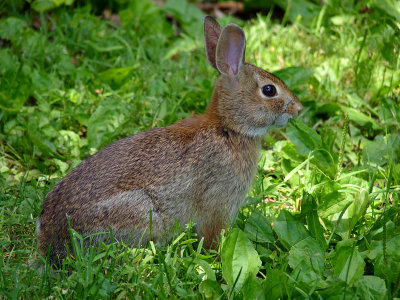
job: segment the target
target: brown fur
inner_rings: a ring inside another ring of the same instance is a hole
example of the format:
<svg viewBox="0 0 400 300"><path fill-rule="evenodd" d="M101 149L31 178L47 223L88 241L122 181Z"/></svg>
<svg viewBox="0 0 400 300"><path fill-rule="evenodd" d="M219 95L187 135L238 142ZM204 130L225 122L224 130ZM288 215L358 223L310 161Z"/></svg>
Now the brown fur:
<svg viewBox="0 0 400 300"><path fill-rule="evenodd" d="M218 80L206 115L189 118L167 127L154 129L131 136L111 144L81 163L48 194L44 203L39 225L39 251L44 256L50 248L50 257L55 262L65 256L65 244L69 242L67 218L69 216L72 228L83 234L88 234L107 231L111 227L116 238L125 240L131 237L133 243L137 243L143 234L145 242L149 240L149 211L152 210L152 240L162 241L166 231L174 225L175 220L183 226L196 216L198 234L205 238L205 245L209 246L225 225L233 220L251 185L256 169L262 137L269 127L286 123L288 116L296 117L301 106L298 100L280 80L271 74L243 61L245 43L243 31L237 25L229 24L222 31L214 20L207 17L205 21L205 32L208 58L221 74ZM261 94L260 89L267 84L275 84L279 95L270 99ZM228 54L220 55L228 47L233 47ZM211 28L212 34L207 36L207 28ZM219 65L225 66L218 70Z"/></svg>

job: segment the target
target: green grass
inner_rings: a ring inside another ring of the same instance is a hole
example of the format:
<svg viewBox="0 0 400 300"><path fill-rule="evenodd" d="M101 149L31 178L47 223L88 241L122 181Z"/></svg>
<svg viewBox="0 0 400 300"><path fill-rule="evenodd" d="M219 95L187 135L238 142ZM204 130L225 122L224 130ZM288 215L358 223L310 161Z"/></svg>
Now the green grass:
<svg viewBox="0 0 400 300"><path fill-rule="evenodd" d="M146 249L134 249L122 243L104 244L84 250L81 236L71 229L75 249L57 272L45 265L43 274L38 274L28 262L38 260L35 226L46 194L54 184L83 159L115 140L150 128L164 126L194 114L205 112L217 75L207 62L202 41L202 12L180 0L169 1L161 8L148 1L114 4L120 24L105 19L100 12L89 6L60 6L44 12L23 11L20 1L10 4L0 23L0 298L146 298L347 299L385 299L400 298L400 133L400 88L399 49L400 9L395 1L328 1L323 7L304 0L287 10L283 20L261 15L247 22L227 17L219 20L223 25L233 21L244 27L247 39L247 61L273 72L286 82L306 107L298 120L291 121L286 129L274 131L265 139L256 179L245 205L232 226L223 232L218 251L203 249L190 224L164 247L155 247L151 242ZM306 18L295 17L307 5L314 8ZM274 1L284 7L284 1Z"/></svg>

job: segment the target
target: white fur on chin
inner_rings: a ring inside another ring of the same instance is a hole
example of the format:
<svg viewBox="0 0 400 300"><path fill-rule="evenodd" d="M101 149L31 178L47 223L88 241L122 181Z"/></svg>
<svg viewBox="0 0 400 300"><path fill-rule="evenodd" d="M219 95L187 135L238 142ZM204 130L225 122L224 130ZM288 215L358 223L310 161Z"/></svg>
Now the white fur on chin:
<svg viewBox="0 0 400 300"><path fill-rule="evenodd" d="M288 123L289 119L293 118L292 114L284 113L280 115L275 119L274 125L280 127L284 126Z"/></svg>
<svg viewBox="0 0 400 300"><path fill-rule="evenodd" d="M270 129L283 127L287 125L289 119L293 118L292 114L284 113L277 117L272 125L264 127L259 127L243 126L240 130L241 133L245 135L249 136L253 138L260 138L265 136Z"/></svg>
<svg viewBox="0 0 400 300"><path fill-rule="evenodd" d="M244 127L240 130L242 134L252 137L253 138L255 138L262 137L266 135L269 128L270 127Z"/></svg>

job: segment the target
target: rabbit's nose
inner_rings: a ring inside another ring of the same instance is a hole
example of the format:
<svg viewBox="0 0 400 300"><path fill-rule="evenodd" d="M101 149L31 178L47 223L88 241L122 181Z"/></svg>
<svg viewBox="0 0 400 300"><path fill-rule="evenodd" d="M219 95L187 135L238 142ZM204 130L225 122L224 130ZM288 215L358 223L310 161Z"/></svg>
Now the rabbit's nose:
<svg viewBox="0 0 400 300"><path fill-rule="evenodd" d="M286 112L290 114L294 117L297 117L300 112L303 108L300 102L293 99L292 101L291 99L287 106L286 111Z"/></svg>
<svg viewBox="0 0 400 300"><path fill-rule="evenodd" d="M293 107L295 111L296 110L299 114L303 109L303 106L302 105L299 101L292 100L289 102L289 106Z"/></svg>
<svg viewBox="0 0 400 300"><path fill-rule="evenodd" d="M295 104L297 111L298 109L299 114L303 109L303 107L301 103L300 102L294 103L296 102L292 101L293 103L294 106Z"/></svg>

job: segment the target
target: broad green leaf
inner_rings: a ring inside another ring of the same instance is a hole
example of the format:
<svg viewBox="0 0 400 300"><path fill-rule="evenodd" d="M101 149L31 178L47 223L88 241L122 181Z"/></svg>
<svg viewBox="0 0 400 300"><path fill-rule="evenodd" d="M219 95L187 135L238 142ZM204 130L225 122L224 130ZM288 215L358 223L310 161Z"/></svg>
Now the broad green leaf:
<svg viewBox="0 0 400 300"><path fill-rule="evenodd" d="M309 288L319 283L321 285L323 281L322 277L324 269L324 252L313 237L308 237L296 243L290 250L289 253L289 264L293 270L292 277L296 279L296 281L305 284Z"/></svg>
<svg viewBox="0 0 400 300"><path fill-rule="evenodd" d="M0 75L5 76L3 75L7 74L10 76L12 74L16 74L18 71L18 57L15 56L10 49L0 49ZM0 83L0 87L2 86Z"/></svg>
<svg viewBox="0 0 400 300"><path fill-rule="evenodd" d="M363 189L368 189L369 185L368 181L364 180L364 179L357 176L358 174L367 173L368 171L364 169L348 173L339 177L336 181L340 187L340 188L337 189L343 188L347 185L352 186L357 186L360 191Z"/></svg>
<svg viewBox="0 0 400 300"><path fill-rule="evenodd" d="M286 140L284 141L278 141L276 144L280 145L277 147L276 148L274 144L274 151L278 152L280 156L282 156L284 158L299 162L300 162L304 161L303 156L299 155L299 154L293 144ZM283 142L285 143L280 143Z"/></svg>
<svg viewBox="0 0 400 300"><path fill-rule="evenodd" d="M349 229L351 231L362 216L364 216L365 212L366 209L369 202L369 195L367 190L363 189L362 191L355 196L355 199L353 203L349 206L348 211L348 216L350 220Z"/></svg>
<svg viewBox="0 0 400 300"><path fill-rule="evenodd" d="M0 38L10 40L14 42L21 36L26 26L26 22L24 20L14 17L10 17L0 21Z"/></svg>
<svg viewBox="0 0 400 300"><path fill-rule="evenodd" d="M379 123L369 116L362 112L358 109L356 109L348 107L342 107L342 108L348 115L350 120L356 123L361 126L365 127L369 127L375 130L379 129L380 127Z"/></svg>
<svg viewBox="0 0 400 300"><path fill-rule="evenodd" d="M289 249L298 242L310 236L309 232L307 230L303 224L296 219L286 210L282 210L278 216L274 224L274 229L283 245Z"/></svg>
<svg viewBox="0 0 400 300"><path fill-rule="evenodd" d="M378 112L380 120L385 123L387 124L396 123L396 116L400 116L400 108L395 102L395 101L389 98L383 98L385 99L381 99L380 104L379 102Z"/></svg>
<svg viewBox="0 0 400 300"><path fill-rule="evenodd" d="M42 92L48 90L52 90L54 87L52 80L49 74L43 73L36 70L34 70L31 75L31 81L34 88L36 90L40 92Z"/></svg>
<svg viewBox="0 0 400 300"><path fill-rule="evenodd" d="M103 279L100 289L98 291L98 295L103 298L108 298L112 295L111 294L118 286L119 285L114 282L111 282L107 279ZM98 288L99 287L95 287L94 289L93 287L93 291ZM93 294L95 294L94 292Z"/></svg>
<svg viewBox="0 0 400 300"><path fill-rule="evenodd" d="M303 192L302 198L301 201L301 214L302 216L306 216L312 212L313 211L317 209L317 203L316 203L314 198L311 194L307 192Z"/></svg>
<svg viewBox="0 0 400 300"><path fill-rule="evenodd" d="M366 300L385 299L386 297L387 290L385 282L383 279L375 276L362 276L357 283L360 299Z"/></svg>
<svg viewBox="0 0 400 300"><path fill-rule="evenodd" d="M338 276L341 279L349 284L353 283L363 275L364 271L365 263L358 250L358 247L354 246L347 246L337 247L335 256L333 260L334 270L334 274Z"/></svg>
<svg viewBox="0 0 400 300"><path fill-rule="evenodd" d="M129 105L119 98L113 97L106 97L100 101L96 109L89 119L87 133L89 147L98 149L110 142L113 137L119 134L122 129L122 125L129 119L129 114L130 112Z"/></svg>
<svg viewBox="0 0 400 300"><path fill-rule="evenodd" d="M366 163L373 163L379 165L385 165L388 161L392 160L396 162L400 160L400 135L396 133L392 133L384 137L384 136L379 135L375 137L374 141L368 143L364 146L363 153L363 161Z"/></svg>
<svg viewBox="0 0 400 300"><path fill-rule="evenodd" d="M43 154L49 157L54 157L59 159L63 158L57 153L57 149L53 142L46 138L38 124L38 119L34 117L30 117L32 118L29 121L29 125L27 129L29 138L40 150Z"/></svg>
<svg viewBox="0 0 400 300"><path fill-rule="evenodd" d="M164 57L163 59L166 60L171 59L171 56L172 57L178 53L187 52L192 52L196 49L199 48L199 44L196 39L196 38L190 36L184 35L183 35L182 39L176 41Z"/></svg>
<svg viewBox="0 0 400 300"><path fill-rule="evenodd" d="M323 149L318 149L314 151L313 151L312 155L313 155L312 163L314 163L318 168L332 179L333 179L336 173L337 166L332 156L327 150Z"/></svg>
<svg viewBox="0 0 400 300"><path fill-rule="evenodd" d="M106 52L119 51L124 49L124 46L120 45L114 45L106 46L99 44L101 43L97 43L90 41L86 41L85 43L91 47L97 52ZM108 71L107 69L106 73ZM115 69L110 69L113 70ZM118 67L117 69L119 69Z"/></svg>
<svg viewBox="0 0 400 300"><path fill-rule="evenodd" d="M62 76L72 75L74 71L76 71L74 64L71 62L71 58L66 54L62 53L64 54L60 54L58 62L55 66L55 69L58 71L56 72Z"/></svg>
<svg viewBox="0 0 400 300"><path fill-rule="evenodd" d="M355 16L353 15L339 14L341 15L337 15L330 18L330 20L333 24L337 26L341 26L347 24L352 24L355 18Z"/></svg>
<svg viewBox="0 0 400 300"><path fill-rule="evenodd" d="M385 42L383 47L381 51L382 56L383 56L388 63L391 68L396 68L397 64L397 54L394 46L396 38L396 33L394 33L389 40L390 41Z"/></svg>
<svg viewBox="0 0 400 300"><path fill-rule="evenodd" d="M303 168L309 161L312 158L310 157L307 159L299 164L296 162L291 161L293 160L283 158L281 164L282 170L284 175L285 175L284 182L286 182L285 180L287 180L294 185L296 185L301 181L301 177L298 171L299 170Z"/></svg>
<svg viewBox="0 0 400 300"><path fill-rule="evenodd" d="M392 160L398 162L400 162L400 134L396 133L393 133L386 137L389 151L388 156L388 160Z"/></svg>
<svg viewBox="0 0 400 300"><path fill-rule="evenodd" d="M314 237L322 248L322 249L326 249L327 245L326 238L325 240L324 234L324 230L320 222L317 210L313 210L310 214L306 216L306 218L308 229L312 237Z"/></svg>
<svg viewBox="0 0 400 300"><path fill-rule="evenodd" d="M182 27L186 34L192 37L200 36L198 35L202 34L198 31L199 25L201 29L204 16L204 14L201 10L191 3L184 0L169 0L163 5L163 10L169 14L179 21Z"/></svg>
<svg viewBox="0 0 400 300"><path fill-rule="evenodd" d="M59 133L59 135L58 139L59 143L58 147L62 146L64 151L68 151L68 152L71 156L75 158L79 158L81 153L81 148L86 144L87 140L82 140L79 135L75 132L70 130L61 130L57 132Z"/></svg>
<svg viewBox="0 0 400 300"><path fill-rule="evenodd" d="M291 248L289 252L289 265L294 269L298 267L299 265L306 264L310 266L313 271L320 275L324 274L323 273L324 267L324 252L313 237L307 237L300 241L293 246Z"/></svg>
<svg viewBox="0 0 400 300"><path fill-rule="evenodd" d="M75 0L34 0L32 4L32 8L38 12L44 12L55 8L63 4L67 5L71 5L74 1Z"/></svg>
<svg viewBox="0 0 400 300"><path fill-rule="evenodd" d="M399 281L400 276L400 261L394 257L389 255L387 255L386 260L383 255L378 255L376 261L375 259L374 268L374 275L386 280L386 282L394 283ZM399 251L399 249L396 250Z"/></svg>
<svg viewBox="0 0 400 300"><path fill-rule="evenodd" d="M360 244L359 249L365 250L363 254L371 260L375 260L378 255L382 254L383 244L383 237L386 236L386 242L391 239L395 237L397 233L395 232L396 226L391 220L386 223L386 228L385 235L382 227L376 230L370 230L369 234L364 235L367 237ZM379 224L381 221L379 219Z"/></svg>
<svg viewBox="0 0 400 300"><path fill-rule="evenodd" d="M393 177L395 181L400 182L400 164L397 164L393 166Z"/></svg>
<svg viewBox="0 0 400 300"><path fill-rule="evenodd" d="M154 54L159 55L160 50L165 51L158 47L165 43L173 34L172 24L165 19L165 13L157 4L150 0L143 0L139 1L129 1L128 9L120 10L119 13L121 25L125 30L130 31L135 28L135 35L139 36L144 34L146 40L153 34L157 41L157 44L154 44L150 43L146 50L150 54ZM155 47L153 47L154 45L159 45Z"/></svg>
<svg viewBox="0 0 400 300"><path fill-rule="evenodd" d="M295 175L297 175L298 171L304 167L310 161L312 157L308 157L307 159L302 162L294 168L285 176L284 181L285 182L289 180Z"/></svg>
<svg viewBox="0 0 400 300"><path fill-rule="evenodd" d="M307 225L309 231L312 237L316 239L322 249L326 249L327 245L326 240L324 236L324 230L319 220L319 217L317 211L318 206L314 198L311 194L305 193L302 198L301 205L301 214L306 217Z"/></svg>
<svg viewBox="0 0 400 300"><path fill-rule="evenodd" d="M338 79L338 75L333 65L326 61L320 63L319 66L314 69L314 77L322 84L326 84L326 82L336 82L340 79Z"/></svg>
<svg viewBox="0 0 400 300"><path fill-rule="evenodd" d="M39 12L43 12L49 10L50 10L56 7L64 1L60 0L35 0L34 2L33 0L32 7L33 9Z"/></svg>
<svg viewBox="0 0 400 300"><path fill-rule="evenodd" d="M257 251L259 255L262 260L267 260L271 258L274 254L271 250L259 244L255 244L255 248Z"/></svg>
<svg viewBox="0 0 400 300"><path fill-rule="evenodd" d="M297 151L301 154L306 156L312 151L322 147L322 142L320 136L313 130L300 121L296 119L291 119L288 124L287 129L287 134L289 138L294 145Z"/></svg>
<svg viewBox="0 0 400 300"><path fill-rule="evenodd" d="M116 89L120 87L128 80L132 73L135 68L136 67L123 67L119 68L114 68L104 71L99 74L98 75L97 79L108 84L114 89Z"/></svg>
<svg viewBox="0 0 400 300"><path fill-rule="evenodd" d="M21 83L22 90L18 90L13 88L12 84L8 85L8 89L10 89L8 92L4 91L0 91L0 109L3 111L17 112L27 101L30 93L30 83L28 80L24 82L24 78L22 78ZM6 79L3 81L6 86L8 82ZM0 82L0 88L5 87ZM14 97L10 97L11 94Z"/></svg>
<svg viewBox="0 0 400 300"><path fill-rule="evenodd" d="M25 64L21 69L19 66L18 58L9 51L0 51L0 74L1 78L0 83L0 109L6 111L18 111L25 104L32 92L31 73L31 68Z"/></svg>
<svg viewBox="0 0 400 300"><path fill-rule="evenodd" d="M327 218L327 222L329 220L331 224L331 226L332 232L341 236L343 240L349 239L351 234L350 221L350 219L348 215L348 209L351 204L351 200L343 207L341 211L332 215ZM332 237L332 233L331 234Z"/></svg>
<svg viewBox="0 0 400 300"><path fill-rule="evenodd" d="M338 191L334 191L324 196L323 197L320 201L320 205L318 209L319 215L324 218L326 218L335 214L339 213L343 212L341 211L353 200L345 193L343 193Z"/></svg>
<svg viewBox="0 0 400 300"><path fill-rule="evenodd" d="M205 260L200 259L196 258L198 259L195 259L195 263L202 267L202 268L206 274L208 279L212 281L216 281L216 276L214 271L211 267Z"/></svg>
<svg viewBox="0 0 400 300"><path fill-rule="evenodd" d="M369 230L369 234L368 234L371 238L372 239L376 240L377 239L382 239L376 236L378 235L382 235L382 232L384 224L389 225L392 221L390 220L394 220L398 213L398 208L394 207L390 207L386 210L385 214L383 214L375 221L373 225Z"/></svg>
<svg viewBox="0 0 400 300"><path fill-rule="evenodd" d="M265 216L258 212L254 211L247 222L244 231L247 237L253 241L263 243L268 242L273 243L275 240L272 229L268 221Z"/></svg>
<svg viewBox="0 0 400 300"><path fill-rule="evenodd" d="M286 85L292 89L294 89L297 87L303 87L313 75L313 71L309 69L302 67L297 66L295 67L290 67L282 69L279 70L274 72L274 75L278 77L283 81L284 81Z"/></svg>
<svg viewBox="0 0 400 300"><path fill-rule="evenodd" d="M246 281L245 281L243 285L242 290L243 299L253 300L254 299L261 299L259 300L265 299L265 295L262 284L263 280L259 278L255 277L248 277Z"/></svg>
<svg viewBox="0 0 400 300"><path fill-rule="evenodd" d="M289 1L291 0L274 0L273 2L284 10L286 10L287 17L290 22L295 23L297 18L302 17L303 21L301 22L304 24L311 24L311 20L318 16L320 10L319 6L312 2L305 0Z"/></svg>
<svg viewBox="0 0 400 300"><path fill-rule="evenodd" d="M273 269L267 268L266 273L266 280L263 282L265 294L269 297L267 299L275 300L276 299L286 299L287 291L287 284L288 278L287 274L283 271L278 269Z"/></svg>
<svg viewBox="0 0 400 300"><path fill-rule="evenodd" d="M74 89L69 89L67 92L68 99L74 104L72 105L80 105L82 102L83 98L83 94Z"/></svg>
<svg viewBox="0 0 400 300"><path fill-rule="evenodd" d="M395 18L397 22L400 22L400 5L398 1L384 0L377 0L373 1L374 5L380 8L386 12L389 15Z"/></svg>
<svg viewBox="0 0 400 300"><path fill-rule="evenodd" d="M261 261L257 252L250 241L240 229L234 228L228 235L223 243L221 252L222 270L222 274L227 283L232 286L236 283L235 287L238 291L242 288L243 284L248 277L255 277L258 272L261 265Z"/></svg>
<svg viewBox="0 0 400 300"><path fill-rule="evenodd" d="M199 286L199 291L205 298L210 299L216 299L222 295L223 293L223 291L218 283L218 282L208 279L206 280L201 282Z"/></svg>
<svg viewBox="0 0 400 300"><path fill-rule="evenodd" d="M397 282L400 278L400 235L398 235L386 241L385 256L384 254L383 243L378 243L379 248L375 249L376 255L376 260L374 266L374 273L375 275L384 279L390 282Z"/></svg>
<svg viewBox="0 0 400 300"><path fill-rule="evenodd" d="M259 164L259 167L263 169L265 171L267 171L274 166L275 162L275 159L272 153L272 151L266 151L262 149L261 152Z"/></svg>
<svg viewBox="0 0 400 300"><path fill-rule="evenodd" d="M325 103L318 107L317 109L317 113L320 114L326 114L330 116L331 116L335 115L339 110L340 112L340 106L336 103L328 102L330 103Z"/></svg>
<svg viewBox="0 0 400 300"><path fill-rule="evenodd" d="M65 162L61 160L57 159L54 159L54 162L57 167L60 171L63 176L64 176L69 168L69 165Z"/></svg>
<svg viewBox="0 0 400 300"><path fill-rule="evenodd" d="M326 281L328 285L327 287L323 289L316 292L320 299L329 300L349 300L358 299L359 293L358 289L355 287L346 283L346 282L339 280L336 276L332 275L327 277Z"/></svg>

